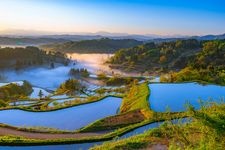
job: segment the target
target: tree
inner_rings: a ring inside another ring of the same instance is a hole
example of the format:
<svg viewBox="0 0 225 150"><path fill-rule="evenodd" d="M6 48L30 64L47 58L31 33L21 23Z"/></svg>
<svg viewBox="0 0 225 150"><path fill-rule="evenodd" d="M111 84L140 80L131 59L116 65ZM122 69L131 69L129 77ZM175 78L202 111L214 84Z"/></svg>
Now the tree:
<svg viewBox="0 0 225 150"><path fill-rule="evenodd" d="M40 90L38 95L41 100L43 96L43 94L42 90Z"/></svg>
<svg viewBox="0 0 225 150"><path fill-rule="evenodd" d="M161 56L159 62L161 63L165 63L167 60L166 56L162 55L164 56Z"/></svg>
<svg viewBox="0 0 225 150"><path fill-rule="evenodd" d="M69 72L69 75L77 78L84 77L88 77L90 73L86 70L88 69L83 68L79 69L71 68Z"/></svg>
<svg viewBox="0 0 225 150"><path fill-rule="evenodd" d="M66 80L64 83L63 82L57 90L58 93L63 93L73 95L77 93L78 93L82 92L85 88L86 87L82 85L79 81L80 80L73 79L70 79Z"/></svg>
<svg viewBox="0 0 225 150"><path fill-rule="evenodd" d="M99 88L101 89L97 89L96 92L101 95L102 95L107 91L103 88Z"/></svg>
<svg viewBox="0 0 225 150"><path fill-rule="evenodd" d="M0 99L0 107L6 107L7 105L5 101L4 103L4 101Z"/></svg>
<svg viewBox="0 0 225 150"><path fill-rule="evenodd" d="M107 80L108 79L107 75L103 72L101 72L97 74L97 78L100 80Z"/></svg>

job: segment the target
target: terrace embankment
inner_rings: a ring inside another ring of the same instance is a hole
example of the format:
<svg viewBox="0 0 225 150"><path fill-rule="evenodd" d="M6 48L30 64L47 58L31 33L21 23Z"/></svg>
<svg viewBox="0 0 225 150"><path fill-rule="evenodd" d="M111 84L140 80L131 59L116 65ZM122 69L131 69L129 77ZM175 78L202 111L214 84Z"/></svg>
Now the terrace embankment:
<svg viewBox="0 0 225 150"><path fill-rule="evenodd" d="M147 83L138 84L134 82L130 89L126 95L123 99L122 104L120 108L120 112L118 115L114 116L107 117L103 119L98 120L91 124L81 129L80 132L100 131L103 130L110 130L126 126L132 124L139 123L145 120L150 118L154 114L153 113L150 109L148 99L150 92L149 88Z"/></svg>
<svg viewBox="0 0 225 150"><path fill-rule="evenodd" d="M101 135L103 135L103 133L42 133L32 132L16 130L11 128L4 127L0 127L0 136L10 135L21 136L25 138L32 139L47 139L51 140L56 139L61 139L82 138L93 137Z"/></svg>
<svg viewBox="0 0 225 150"><path fill-rule="evenodd" d="M40 128L35 130L29 129L24 129L13 127L4 126L4 125L0 127L0 136L2 141L0 141L0 145L44 145L49 144L70 143L74 143L91 142L98 141L109 140L117 136L123 135L123 134L145 125L159 121L163 121L169 119L182 118L188 116L184 113L157 113L151 110L150 109L148 99L150 92L148 87L148 83L136 84L138 83L133 83L130 90L126 94L123 100L123 103L118 114L114 116L110 116L96 121L75 132L74 131L70 132L54 130L43 130ZM98 131L103 131L105 132L96 132ZM107 130L106 133L104 130Z"/></svg>

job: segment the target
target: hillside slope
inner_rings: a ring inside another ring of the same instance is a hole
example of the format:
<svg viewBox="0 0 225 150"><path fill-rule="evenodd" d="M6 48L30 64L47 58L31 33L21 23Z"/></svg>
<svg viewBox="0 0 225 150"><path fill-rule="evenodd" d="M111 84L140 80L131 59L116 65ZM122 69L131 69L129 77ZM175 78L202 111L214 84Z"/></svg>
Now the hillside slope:
<svg viewBox="0 0 225 150"><path fill-rule="evenodd" d="M40 47L44 49L44 50L53 51L68 52L73 53L71 52L82 53L113 53L117 50L123 48L128 48L133 47L138 45L143 44L143 42L135 40L129 39L121 39L117 40L106 38L101 38L103 39L88 40L73 42L68 42L61 44L56 44L44 45Z"/></svg>
<svg viewBox="0 0 225 150"><path fill-rule="evenodd" d="M66 64L68 63L68 59L65 56L65 55L59 52L54 52L48 53L36 47L33 47L29 46L31 47L21 48L10 48L8 47L4 48L0 48L0 70L3 69L10 69L8 68L21 69L27 67L43 65L49 65L49 66L53 63L59 63Z"/></svg>
<svg viewBox="0 0 225 150"><path fill-rule="evenodd" d="M170 82L177 82L188 81L199 80L218 84L225 85L225 42L224 40L220 41L216 40L214 41L210 41L203 44L203 46L202 50L198 53L197 53L195 58L191 59L188 64L185 68L178 72L173 72L165 75L161 77L161 81Z"/></svg>
<svg viewBox="0 0 225 150"><path fill-rule="evenodd" d="M108 62L111 66L112 68L123 69L128 71L149 72L166 72L169 70L175 70L184 68L187 64L189 59L195 55L201 48L201 44L199 41L195 40L176 40L178 41L170 42L164 42L159 44L149 43L131 48L127 49L122 49L115 53L115 54Z"/></svg>

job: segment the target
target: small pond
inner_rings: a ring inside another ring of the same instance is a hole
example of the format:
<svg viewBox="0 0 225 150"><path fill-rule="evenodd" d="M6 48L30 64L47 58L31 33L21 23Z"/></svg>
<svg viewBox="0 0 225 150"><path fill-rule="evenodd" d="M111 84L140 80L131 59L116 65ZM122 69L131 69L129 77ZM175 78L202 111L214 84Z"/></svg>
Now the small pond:
<svg viewBox="0 0 225 150"><path fill-rule="evenodd" d="M46 97L50 95L52 93L50 93L45 90L41 88L35 87L33 87L33 91L31 95L30 94L30 98L35 99L39 99L40 97L39 96L39 92L42 91L42 95L43 93L42 97Z"/></svg>
<svg viewBox="0 0 225 150"><path fill-rule="evenodd" d="M32 101L27 100L23 101L17 101L9 103L10 106L25 106L37 103L39 101Z"/></svg>
<svg viewBox="0 0 225 150"><path fill-rule="evenodd" d="M108 116L115 115L117 110L120 106L121 102L121 98L111 97L107 97L100 101L88 104L81 105L59 110L47 112L31 112L20 110L13 109L9 110L4 110L0 111L0 123L7 124L14 126L18 126L20 127L27 126L31 127L32 126L40 126L44 127L55 128L65 130L73 130L78 129L94 121Z"/></svg>
<svg viewBox="0 0 225 150"><path fill-rule="evenodd" d="M78 100L84 100L84 98L66 98L68 99L63 99L55 100L49 103L48 106L50 107L54 107L54 103L61 104L63 104L65 102L70 102Z"/></svg>
<svg viewBox="0 0 225 150"><path fill-rule="evenodd" d="M148 124L133 130L134 131L131 131L121 136L120 139L125 138L126 138L139 134L143 133L148 130L150 129L159 127L160 125L164 123L164 121L160 121L162 122L156 122ZM171 121L171 122L175 124L182 123L187 123L191 121L190 118L182 118L180 119L175 119Z"/></svg>
<svg viewBox="0 0 225 150"><path fill-rule="evenodd" d="M153 84L149 84L149 89L150 87L151 93L149 99L151 109L155 110L153 111L163 112L167 110L167 107L170 111L175 112L183 111L187 108L185 108L185 104L187 104L187 102L191 103L194 107L198 109L200 107L199 100L200 99L205 101L209 101L210 100L219 102L220 101L224 99L225 95L225 86L211 85L203 85L196 83L176 83L178 84L170 83L157 83Z"/></svg>
<svg viewBox="0 0 225 150"><path fill-rule="evenodd" d="M64 99L71 98L65 94L61 95L56 95L49 97L52 99Z"/></svg>

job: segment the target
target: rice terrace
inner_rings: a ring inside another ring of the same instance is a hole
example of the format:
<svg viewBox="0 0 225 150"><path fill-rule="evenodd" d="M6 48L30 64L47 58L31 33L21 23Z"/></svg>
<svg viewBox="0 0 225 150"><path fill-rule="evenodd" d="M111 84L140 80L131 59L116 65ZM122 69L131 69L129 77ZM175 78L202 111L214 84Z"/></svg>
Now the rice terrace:
<svg viewBox="0 0 225 150"><path fill-rule="evenodd" d="M88 150L133 150L142 149L161 150L191 149L210 150L225 150L225 19L225 2L218 0L181 1L175 0L166 1L162 0L123 0L119 1L89 0L0 0L0 150Z"/></svg>

